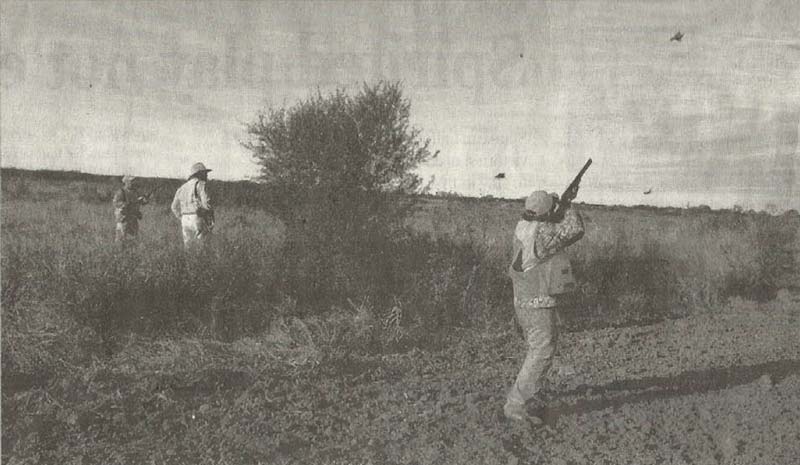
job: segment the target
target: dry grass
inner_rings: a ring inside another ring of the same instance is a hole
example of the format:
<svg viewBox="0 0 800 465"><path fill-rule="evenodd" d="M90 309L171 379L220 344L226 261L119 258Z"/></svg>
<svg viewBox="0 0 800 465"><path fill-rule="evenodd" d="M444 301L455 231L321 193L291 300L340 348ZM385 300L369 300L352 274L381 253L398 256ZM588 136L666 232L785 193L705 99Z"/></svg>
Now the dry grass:
<svg viewBox="0 0 800 465"><path fill-rule="evenodd" d="M795 282L800 244L800 219L795 212L773 217L764 213L744 214L731 211L712 211L586 206L578 206L584 217L587 231L585 237L569 250L580 286L578 312L573 320L576 325L615 325L682 315L689 312L712 310L732 296L761 300L772 299L779 288L790 286ZM495 274L502 274L508 265L511 247L511 233L522 204L509 201L477 201L465 199L428 200L412 221L415 226L437 236L472 245L480 251L483 267Z"/></svg>

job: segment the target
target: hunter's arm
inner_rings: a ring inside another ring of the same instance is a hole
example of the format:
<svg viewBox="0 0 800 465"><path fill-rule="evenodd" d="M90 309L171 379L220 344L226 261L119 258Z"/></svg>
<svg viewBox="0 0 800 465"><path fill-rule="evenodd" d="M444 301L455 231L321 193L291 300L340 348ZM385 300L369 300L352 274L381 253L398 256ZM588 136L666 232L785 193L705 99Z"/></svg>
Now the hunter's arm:
<svg viewBox="0 0 800 465"><path fill-rule="evenodd" d="M213 212L212 200L207 188L207 182L203 181L198 181L198 193L200 200L200 207L210 212Z"/></svg>
<svg viewBox="0 0 800 465"><path fill-rule="evenodd" d="M199 207L204 210L207 218L208 219L213 222L215 217L214 212L212 201L207 189L207 182L203 181L199 181L197 184L197 191L199 203Z"/></svg>
<svg viewBox="0 0 800 465"><path fill-rule="evenodd" d="M180 199L179 197L182 189L178 189L176 192L171 205L171 210L174 216L179 219L181 218Z"/></svg>
<svg viewBox="0 0 800 465"><path fill-rule="evenodd" d="M538 258L546 258L553 255L576 242L582 238L584 234L584 227L582 219L575 209L571 205L564 213L563 219L558 223L547 223L542 225L539 229L536 239L536 246L535 250Z"/></svg>

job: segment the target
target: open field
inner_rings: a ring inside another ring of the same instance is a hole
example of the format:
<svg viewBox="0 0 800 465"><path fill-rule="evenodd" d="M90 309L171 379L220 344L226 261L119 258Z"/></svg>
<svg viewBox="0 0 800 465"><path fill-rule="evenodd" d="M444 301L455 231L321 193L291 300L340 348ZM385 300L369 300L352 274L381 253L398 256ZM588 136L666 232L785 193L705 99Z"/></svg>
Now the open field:
<svg viewBox="0 0 800 465"><path fill-rule="evenodd" d="M410 229L386 244L390 261L373 270L355 270L345 262L336 269L338 296L321 312L291 298L285 281L284 226L272 216L270 192L244 183L213 183L221 202L214 250L208 257L186 257L180 247L178 228L167 207L177 181L145 180L143 191L160 185L153 205L145 207L140 242L123 250L113 243L112 184L109 178L3 170L2 188L3 461L7 463L683 463L796 463L800 457L800 307L797 284L800 219L795 212L782 215L720 211L581 206L587 222L587 237L571 250L580 287L574 306L561 315L565 329L552 379L549 414L544 428L513 427L500 419L502 400L524 354L512 321L511 288L504 274L519 203L510 201L424 198L409 222Z"/></svg>

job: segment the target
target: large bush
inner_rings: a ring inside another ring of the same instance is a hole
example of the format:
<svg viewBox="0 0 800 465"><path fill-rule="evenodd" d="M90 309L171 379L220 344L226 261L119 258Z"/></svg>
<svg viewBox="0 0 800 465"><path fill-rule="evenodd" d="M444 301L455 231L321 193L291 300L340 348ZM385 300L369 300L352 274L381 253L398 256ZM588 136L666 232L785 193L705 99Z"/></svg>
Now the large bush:
<svg viewBox="0 0 800 465"><path fill-rule="evenodd" d="M319 93L288 108L270 108L261 113L247 128L249 140L244 143L261 167L261 177L279 197L271 206L287 227L287 241L285 252L284 286L303 308L328 309L331 304L373 287L382 276L381 269L391 257L386 254L386 239L401 226L410 205L397 196L414 192L421 180L411 170L434 156L429 149L429 141L420 139L420 131L410 126L410 103L403 95L399 84L382 82L372 86L366 85L352 96L342 89L327 95Z"/></svg>

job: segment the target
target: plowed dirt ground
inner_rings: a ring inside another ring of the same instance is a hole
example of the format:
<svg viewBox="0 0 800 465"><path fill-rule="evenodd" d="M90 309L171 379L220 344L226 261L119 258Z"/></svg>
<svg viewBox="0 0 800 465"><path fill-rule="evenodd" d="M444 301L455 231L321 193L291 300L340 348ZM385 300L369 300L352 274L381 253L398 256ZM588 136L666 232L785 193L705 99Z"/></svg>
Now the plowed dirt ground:
<svg viewBox="0 0 800 465"><path fill-rule="evenodd" d="M570 464L628 463L789 464L800 463L800 315L799 304L788 299L764 306L739 302L723 314L689 318L642 327L562 334L560 353L549 393L550 401L543 427L511 425L500 416L503 397L523 354L513 341L486 340L482 343L438 353L422 363L397 359L393 375L355 386L342 403L331 398L332 405L318 410L317 415L347 416L354 434L327 449L378 463L537 463ZM348 399L371 399L358 407ZM326 449L310 445L321 455Z"/></svg>
<svg viewBox="0 0 800 465"><path fill-rule="evenodd" d="M515 334L466 335L443 350L349 359L345 366L278 368L256 341L241 341L230 344L187 341L181 344L132 344L94 369L35 388L3 391L4 417L18 427L4 435L4 455L14 464L16 457L38 457L45 463L151 463L508 464L800 464L800 301L784 292L777 300L764 304L737 301L719 312L644 326L561 334L559 353L549 389L544 426L510 424L500 415L504 396L524 355L523 343Z"/></svg>

